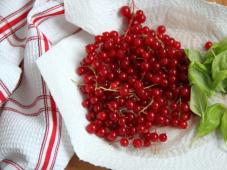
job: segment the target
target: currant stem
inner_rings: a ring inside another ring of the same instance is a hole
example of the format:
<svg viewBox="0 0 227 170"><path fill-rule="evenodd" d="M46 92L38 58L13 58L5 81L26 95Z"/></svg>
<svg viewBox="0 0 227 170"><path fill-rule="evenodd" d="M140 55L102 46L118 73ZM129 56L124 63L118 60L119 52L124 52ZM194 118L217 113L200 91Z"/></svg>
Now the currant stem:
<svg viewBox="0 0 227 170"><path fill-rule="evenodd" d="M118 92L118 90L114 89L105 88L101 86L100 86L95 89L104 89L102 90L107 91Z"/></svg>
<svg viewBox="0 0 227 170"><path fill-rule="evenodd" d="M162 39L161 41L158 36L155 36L155 37L160 44L161 44L162 48L164 48L165 47L163 41L162 43Z"/></svg>
<svg viewBox="0 0 227 170"><path fill-rule="evenodd" d="M140 111L139 112L139 113L143 112L144 114L144 112L153 102L153 100L152 100L147 104L149 105L147 105Z"/></svg>
<svg viewBox="0 0 227 170"><path fill-rule="evenodd" d="M91 67L93 66L82 66L89 69L90 69L95 76L96 80L95 78L95 88L97 89L98 84L97 81L97 75L94 69L94 68Z"/></svg>
<svg viewBox="0 0 227 170"><path fill-rule="evenodd" d="M135 14L134 16L134 9L135 11L134 7L135 9L135 4L134 0L132 0L132 16L128 25L128 27L125 33L124 37L126 37L129 31L129 29L130 29L134 19Z"/></svg>
<svg viewBox="0 0 227 170"><path fill-rule="evenodd" d="M179 115L178 115L180 119L180 116L182 113L181 105L182 103L181 98L179 98L180 108L180 115Z"/></svg>
<svg viewBox="0 0 227 170"><path fill-rule="evenodd" d="M71 80L75 85L80 86L84 86L85 84L84 83L80 83L72 79Z"/></svg>
<svg viewBox="0 0 227 170"><path fill-rule="evenodd" d="M158 84L153 84L149 86L147 86L143 89L148 89L157 85Z"/></svg>

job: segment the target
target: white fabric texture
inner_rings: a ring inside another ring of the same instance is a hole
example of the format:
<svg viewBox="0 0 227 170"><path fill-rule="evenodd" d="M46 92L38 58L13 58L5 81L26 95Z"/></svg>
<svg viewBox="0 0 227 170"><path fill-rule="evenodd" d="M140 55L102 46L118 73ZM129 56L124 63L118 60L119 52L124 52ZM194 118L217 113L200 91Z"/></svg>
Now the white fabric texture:
<svg viewBox="0 0 227 170"><path fill-rule="evenodd" d="M64 16L64 4L60 1L32 0L1 0L0 3L0 169L15 169L20 170L24 169L28 170L39 169L53 169L60 170L64 169L73 154L73 150L64 123L56 105L35 63L36 60L40 57L60 40L70 35L79 28L67 22Z"/></svg>
<svg viewBox="0 0 227 170"><path fill-rule="evenodd" d="M74 150L81 159L100 166L118 170L178 170L182 169L187 170L210 170L227 169L226 161L227 157L226 151L222 148L220 144L222 140L217 138L216 134L212 134L199 140L190 147L190 145L195 134L196 124L192 124L187 130L183 130L168 128L166 131L168 135L168 141L164 144L156 144L157 153L154 152L154 146L147 149L136 150L130 147L126 149L118 146L117 144L110 144L103 140L87 133L85 127L88 123L85 117L86 111L81 105L82 98L78 89L72 79L76 81L80 81L80 77L75 74L75 68L79 65L81 58L85 55L84 47L87 43L91 43L94 39L93 35L102 33L103 31L120 30L119 24L121 19L118 15L118 9L122 4L126 4L127 0L119 0L115 1L109 0L89 0L85 1L75 0L65 0L66 19L71 22L86 30L63 40L57 45L37 60L38 66L61 112L71 139ZM163 24L167 26L167 32L181 42L184 47L202 49L204 44L208 40L217 41L227 36L227 10L224 6L214 5L198 0L173 0L169 1L163 0L136 0L136 7L143 10L147 16L146 24L154 28L159 24ZM45 66L51 64L51 68Z"/></svg>
<svg viewBox="0 0 227 170"><path fill-rule="evenodd" d="M218 148L217 141L213 140L214 134L203 140L201 145L192 151L184 150L180 156L168 157L151 157L146 151L142 151L145 155L140 157L141 153L121 150L108 145L103 141L93 136L88 136L84 130L86 122L80 107L80 98L71 80L75 75L74 70L78 60L72 53L81 55L83 51L82 46L93 37L82 31L68 38L65 38L79 31L79 27L92 34L98 34L104 31L113 29L120 30L122 22L117 13L118 7L131 1L125 0L47 0L0 0L0 7L0 169L6 170L11 169L27 170L52 169L60 170L64 168L73 154L71 139L74 149L82 160L88 161L96 165L104 166L115 169L129 170L166 169L190 169L201 170L226 169L226 153ZM216 41L227 35L227 9L216 5L212 6L198 0L173 0L169 1L161 0L137 0L136 4L138 8L142 8L148 15L148 24L165 24L170 28L169 33L179 39L185 47L201 47L203 42L208 39ZM39 71L35 62L39 59L38 63ZM64 94L70 94L71 99ZM188 141L186 137L181 142ZM192 35L187 37L186 32ZM56 53L59 49L64 50ZM185 32L184 28L189 28ZM44 78L40 75L40 70ZM187 137L191 137L192 132Z"/></svg>

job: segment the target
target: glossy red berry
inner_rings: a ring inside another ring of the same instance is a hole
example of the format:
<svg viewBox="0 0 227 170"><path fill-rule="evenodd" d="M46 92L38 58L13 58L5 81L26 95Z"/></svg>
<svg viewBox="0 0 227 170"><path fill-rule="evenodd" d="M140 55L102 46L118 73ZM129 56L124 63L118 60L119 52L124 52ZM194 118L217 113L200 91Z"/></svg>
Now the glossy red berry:
<svg viewBox="0 0 227 170"><path fill-rule="evenodd" d="M187 127L188 126L186 121L180 121L179 123L179 127L183 129L186 129Z"/></svg>
<svg viewBox="0 0 227 170"><path fill-rule="evenodd" d="M186 97L184 96L189 96L190 92L190 88L188 87L182 87L180 90L181 97L182 96Z"/></svg>
<svg viewBox="0 0 227 170"><path fill-rule="evenodd" d="M131 14L131 10L130 10L129 6L123 6L122 8L121 6L120 13L121 15L125 17L130 18Z"/></svg>
<svg viewBox="0 0 227 170"><path fill-rule="evenodd" d="M159 140L162 142L166 142L167 141L167 137L166 133L163 133L159 135Z"/></svg>
<svg viewBox="0 0 227 170"><path fill-rule="evenodd" d="M107 140L112 142L115 141L116 137L117 139L117 135L116 132L113 131L109 133L106 138Z"/></svg>
<svg viewBox="0 0 227 170"><path fill-rule="evenodd" d="M152 132L154 133L151 133L150 138L151 141L153 142L157 142L159 138L158 134L156 132Z"/></svg>
<svg viewBox="0 0 227 170"><path fill-rule="evenodd" d="M181 111L185 112L189 112L190 111L190 107L189 107L188 103L182 103L181 106Z"/></svg>
<svg viewBox="0 0 227 170"><path fill-rule="evenodd" d="M97 118L100 120L105 120L107 118L107 114L104 112L100 112L97 114Z"/></svg>
<svg viewBox="0 0 227 170"><path fill-rule="evenodd" d="M87 99L83 101L82 104L83 107L88 108L90 105L90 103L88 99Z"/></svg>
<svg viewBox="0 0 227 170"><path fill-rule="evenodd" d="M144 147L149 147L151 145L151 141L147 139L144 139Z"/></svg>
<svg viewBox="0 0 227 170"><path fill-rule="evenodd" d="M204 46L205 49L208 50L212 47L213 43L211 41L207 41Z"/></svg>
<svg viewBox="0 0 227 170"><path fill-rule="evenodd" d="M129 91L128 87L124 86L120 88L119 91L121 97L124 97L128 95Z"/></svg>
<svg viewBox="0 0 227 170"><path fill-rule="evenodd" d="M142 134L143 132L144 134L147 130L147 129L144 125L138 125L137 127L137 131Z"/></svg>
<svg viewBox="0 0 227 170"><path fill-rule="evenodd" d="M157 32L160 34L164 34L166 30L166 29L164 25L161 25L157 27Z"/></svg>
<svg viewBox="0 0 227 170"><path fill-rule="evenodd" d="M148 119L146 120L153 121L155 117L155 113L151 111L149 113L148 111L146 118Z"/></svg>
<svg viewBox="0 0 227 170"><path fill-rule="evenodd" d="M91 134L92 134L93 132L94 134L97 129L96 125L92 123L90 123L90 124L86 126L86 128L87 132Z"/></svg>
<svg viewBox="0 0 227 170"><path fill-rule="evenodd" d="M83 67L78 67L77 72L78 75L81 75L85 73L85 68Z"/></svg>
<svg viewBox="0 0 227 170"><path fill-rule="evenodd" d="M184 113L182 114L181 115L181 120L186 121L188 121L190 118L190 113Z"/></svg>
<svg viewBox="0 0 227 170"><path fill-rule="evenodd" d="M178 127L179 123L180 122L176 119L172 119L171 121L171 125L175 127Z"/></svg>
<svg viewBox="0 0 227 170"><path fill-rule="evenodd" d="M124 147L127 147L129 143L128 139L124 138L123 137L120 141L120 145Z"/></svg>
<svg viewBox="0 0 227 170"><path fill-rule="evenodd" d="M134 148L141 148L142 146L142 140L138 138L137 138L133 140L133 144Z"/></svg>
<svg viewBox="0 0 227 170"><path fill-rule="evenodd" d="M102 128L100 128L96 133L97 136L102 138L103 137L106 135L106 129Z"/></svg>

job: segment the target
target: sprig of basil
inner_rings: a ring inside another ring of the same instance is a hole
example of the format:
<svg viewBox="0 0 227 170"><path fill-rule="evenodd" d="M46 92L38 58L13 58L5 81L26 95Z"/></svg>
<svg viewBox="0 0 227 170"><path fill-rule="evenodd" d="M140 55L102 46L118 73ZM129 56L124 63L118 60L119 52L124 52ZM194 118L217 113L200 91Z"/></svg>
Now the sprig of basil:
<svg viewBox="0 0 227 170"><path fill-rule="evenodd" d="M196 62L201 62L205 59L204 58L199 51L192 49L184 49L184 51L186 55L190 61L191 62L198 61Z"/></svg>
<svg viewBox="0 0 227 170"><path fill-rule="evenodd" d="M205 111L206 111L207 105L208 100L206 94L202 92L200 88L196 85L192 85L191 90L190 103L190 107L193 113L198 114L196 115L200 116L204 115Z"/></svg>
<svg viewBox="0 0 227 170"><path fill-rule="evenodd" d="M213 44L213 46L209 49L207 53L203 54L195 50L185 49L185 53L191 63L190 63L188 71L189 80L191 85L191 90L190 107L192 111L197 115L201 117L200 123L199 123L197 131L197 137L202 137L210 133L219 127L219 129L227 145L227 109L220 103L218 103L211 105L208 104L208 99L217 94L220 93L225 96L227 92L227 38L226 38L218 43Z"/></svg>
<svg viewBox="0 0 227 170"><path fill-rule="evenodd" d="M209 96L213 93L211 86L212 88L212 83L211 78L209 74L209 72L206 67L202 64L198 62L191 62L189 66L189 70L188 74L190 83L193 84L197 85L198 87L202 89L205 94Z"/></svg>
<svg viewBox="0 0 227 170"><path fill-rule="evenodd" d="M222 82L226 79L227 79L227 50L217 55L214 59L212 63L212 77L214 81L214 82L213 86L215 90L219 91L226 92L225 89L227 85Z"/></svg>
<svg viewBox="0 0 227 170"><path fill-rule="evenodd" d="M226 109L225 108L222 104L216 104L209 106L204 114L202 114L202 118L198 127L197 131L197 135L198 137L202 137L208 134L216 129L220 124L222 116L224 113Z"/></svg>
<svg viewBox="0 0 227 170"><path fill-rule="evenodd" d="M226 38L222 40L218 43L214 43L212 46L205 55L204 58L204 62L203 64L207 65L212 64L213 61L217 54L219 54L227 50L227 38Z"/></svg>
<svg viewBox="0 0 227 170"><path fill-rule="evenodd" d="M221 120L220 131L224 139L224 140L226 143L227 145L227 109L223 115Z"/></svg>

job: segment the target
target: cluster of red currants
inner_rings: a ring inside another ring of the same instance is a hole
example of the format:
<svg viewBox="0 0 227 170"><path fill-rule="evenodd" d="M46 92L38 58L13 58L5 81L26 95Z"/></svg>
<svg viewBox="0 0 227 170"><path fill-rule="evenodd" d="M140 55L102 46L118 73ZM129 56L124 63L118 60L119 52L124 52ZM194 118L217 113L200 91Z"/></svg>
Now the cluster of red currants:
<svg viewBox="0 0 227 170"><path fill-rule="evenodd" d="M86 128L87 132L91 134L96 134L98 137L103 138L110 142L119 141L121 146L126 147L131 143L135 148L146 147L150 146L153 142L164 142L168 139L166 133L158 134L155 128L166 126L176 127L184 129L187 128L187 123L191 115L188 103L190 96L190 88L188 80L188 66L189 62L185 55L180 43L165 33L166 29L164 25L159 26L154 30L146 26L142 26L146 19L143 10L132 11L128 6L124 6L120 9L120 13L125 19L128 25L127 29L122 36L117 31L105 32L101 35L95 36L95 43L86 45L86 56L81 62L81 66L77 69L77 73L83 77L83 83L79 87L84 97L82 104L88 111L86 117L89 123Z"/></svg>

